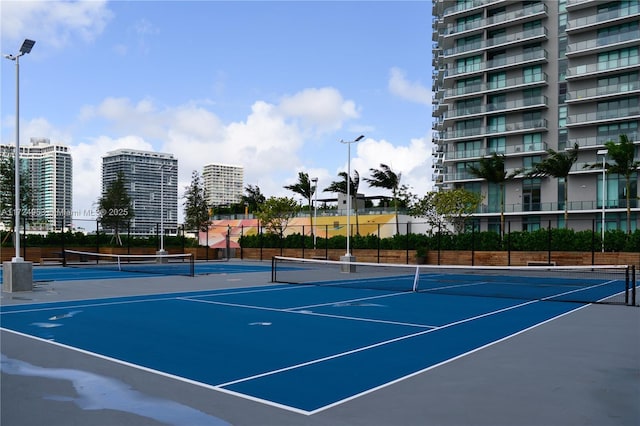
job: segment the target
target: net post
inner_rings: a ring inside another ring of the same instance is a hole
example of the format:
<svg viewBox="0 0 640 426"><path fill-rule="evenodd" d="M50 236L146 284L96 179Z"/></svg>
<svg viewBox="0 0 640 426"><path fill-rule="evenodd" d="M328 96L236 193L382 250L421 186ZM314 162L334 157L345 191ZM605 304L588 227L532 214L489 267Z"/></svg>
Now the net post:
<svg viewBox="0 0 640 426"><path fill-rule="evenodd" d="M414 280L413 284L412 289L413 292L417 292L418 289L419 275L420 266L418 264L416 267L416 271L414 276Z"/></svg>
<svg viewBox="0 0 640 426"><path fill-rule="evenodd" d="M636 304L636 270L635 265L632 265L632 271L631 269L632 275L632 283L631 281L632 288L632 292L631 290L632 296L632 305L635 306Z"/></svg>
<svg viewBox="0 0 640 426"><path fill-rule="evenodd" d="M630 280L630 266L626 265L628 266L625 269L625 305L629 305L629 300Z"/></svg>
<svg viewBox="0 0 640 426"><path fill-rule="evenodd" d="M195 256L192 254L194 253L190 253L189 259L190 265L190 276L193 277L195 276Z"/></svg>
<svg viewBox="0 0 640 426"><path fill-rule="evenodd" d="M275 274L276 260L276 256L272 257L271 278L271 282L276 282L275 279Z"/></svg>

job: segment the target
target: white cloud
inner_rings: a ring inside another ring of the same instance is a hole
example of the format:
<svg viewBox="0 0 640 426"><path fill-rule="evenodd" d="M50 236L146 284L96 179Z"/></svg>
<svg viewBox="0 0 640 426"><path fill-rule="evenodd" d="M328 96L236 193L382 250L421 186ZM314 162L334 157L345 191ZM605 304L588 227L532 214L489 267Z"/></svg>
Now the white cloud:
<svg viewBox="0 0 640 426"><path fill-rule="evenodd" d="M390 70L390 76L388 86L390 92L399 97L409 101L426 105L431 105L432 99L432 92L426 87L419 82L411 82L407 80L404 71L395 67Z"/></svg>
<svg viewBox="0 0 640 426"><path fill-rule="evenodd" d="M350 119L358 118L359 114L353 101L349 100L344 100L339 91L334 88L327 87L318 89L314 88L306 89L291 96L283 98L279 104L279 108L282 113L289 117L301 119L303 125L315 128L320 132L336 130L342 127L343 123Z"/></svg>
<svg viewBox="0 0 640 426"><path fill-rule="evenodd" d="M1 5L2 11L0 20L3 43L8 40L13 41L18 41L25 37L35 39L39 43L44 43L59 48L69 45L71 39L78 38L90 43L102 32L113 15L107 7L106 1L97 0L90 1L3 1Z"/></svg>

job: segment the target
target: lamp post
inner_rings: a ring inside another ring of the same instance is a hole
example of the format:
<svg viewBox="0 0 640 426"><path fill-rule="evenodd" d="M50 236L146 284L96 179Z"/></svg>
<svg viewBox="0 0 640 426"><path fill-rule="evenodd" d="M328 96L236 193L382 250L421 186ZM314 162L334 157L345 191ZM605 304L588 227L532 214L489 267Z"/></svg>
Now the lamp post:
<svg viewBox="0 0 640 426"><path fill-rule="evenodd" d="M168 167L169 170L173 170L173 166L167 165L160 165L161 177L161 195L160 206L161 210L160 215L161 216L160 223L161 230L160 231L160 250L158 254L164 255L166 252L164 249L164 235L165 231L164 226L164 167Z"/></svg>
<svg viewBox="0 0 640 426"><path fill-rule="evenodd" d="M33 271L31 262L25 262L20 255L20 215L21 211L20 202L20 138L19 129L20 125L19 114L19 58L24 55L30 53L35 43L33 40L25 39L20 49L19 53L4 55L5 58L15 62L16 68L16 79L15 144L14 177L14 207L15 223L14 227L15 249L15 255L10 262L4 262L2 270L3 278L3 291L7 292L24 291L33 291Z"/></svg>
<svg viewBox="0 0 640 426"><path fill-rule="evenodd" d="M606 192L606 156L608 153L608 149L597 150L597 155L602 155L602 203L601 210L602 208L601 231L601 249L604 254L605 248L604 240L605 236L605 225L606 199L607 201Z"/></svg>
<svg viewBox="0 0 640 426"><path fill-rule="evenodd" d="M349 261L351 260L350 245L350 223L351 201L350 187L351 169L351 144L356 143L363 139L365 135L359 135L355 140L351 141L347 141L341 140L341 143L347 144L348 148L347 178L346 182L347 198L347 226L346 249L345 260Z"/></svg>
<svg viewBox="0 0 640 426"><path fill-rule="evenodd" d="M311 181L314 186L314 220L312 228L313 236L313 244L314 250L316 249L317 237L317 192L318 188L317 187L318 179L319 178L315 177L311 179Z"/></svg>
<svg viewBox="0 0 640 426"><path fill-rule="evenodd" d="M15 62L16 68L16 110L15 115L16 119L15 128L15 148L14 171L15 209L14 208L15 222L14 228L15 236L15 257L12 258L12 262L21 262L24 260L20 255L20 175L19 134L19 108L20 104L19 99L19 58L24 55L30 53L35 43L33 40L25 39L18 54L14 55L10 54L3 56L6 58Z"/></svg>

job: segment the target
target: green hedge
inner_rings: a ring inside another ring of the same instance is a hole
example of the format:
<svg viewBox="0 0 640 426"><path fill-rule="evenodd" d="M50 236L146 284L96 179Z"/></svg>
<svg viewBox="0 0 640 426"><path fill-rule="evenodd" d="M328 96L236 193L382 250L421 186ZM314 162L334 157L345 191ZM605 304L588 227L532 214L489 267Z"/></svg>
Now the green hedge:
<svg viewBox="0 0 640 426"><path fill-rule="evenodd" d="M546 251L550 249L556 251L599 251L601 247L601 235L588 231L576 231L568 229L542 229L534 231L511 232L502 239L497 232L478 232L474 233L430 235L422 234L395 235L388 238L380 238L374 235L355 235L350 240L350 247L354 249L412 250L422 247L432 250L440 250L515 251ZM313 248L313 237L291 234L282 239L272 234L244 236L240 238L240 246L247 248L271 247L276 248ZM605 250L609 252L640 252L640 229L629 235L619 229L605 232ZM346 236L335 236L329 239L317 238L316 245L318 249L337 249L346 247Z"/></svg>

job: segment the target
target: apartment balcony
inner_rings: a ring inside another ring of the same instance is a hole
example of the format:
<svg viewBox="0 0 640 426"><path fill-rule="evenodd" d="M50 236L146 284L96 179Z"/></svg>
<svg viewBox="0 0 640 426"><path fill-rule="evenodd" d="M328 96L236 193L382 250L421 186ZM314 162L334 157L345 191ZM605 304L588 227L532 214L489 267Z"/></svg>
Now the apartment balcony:
<svg viewBox="0 0 640 426"><path fill-rule="evenodd" d="M606 86L570 91L567 92L566 98L566 102L569 103L588 102L605 98L614 97L622 95L624 96L635 93L640 93L640 81L631 81L631 82Z"/></svg>
<svg viewBox="0 0 640 426"><path fill-rule="evenodd" d="M567 23L566 32L571 34L583 31L591 31L610 24L615 21L625 22L640 17L640 6L636 5L630 5L630 6L605 13L601 13L587 16L575 19L570 19Z"/></svg>
<svg viewBox="0 0 640 426"><path fill-rule="evenodd" d="M452 15L458 14L471 11L475 9L479 9L489 5L494 4L505 2L505 0L474 0L470 1L466 1L462 3L457 4L444 10L443 16L446 18Z"/></svg>
<svg viewBox="0 0 640 426"><path fill-rule="evenodd" d="M581 78L592 78L607 74L618 73L628 71L637 70L639 63L638 57L622 58L621 59L598 63L592 63L580 65L573 67L568 67L566 75L566 79L569 80Z"/></svg>
<svg viewBox="0 0 640 426"><path fill-rule="evenodd" d="M568 44L566 52L567 57L597 53L598 51L609 50L613 48L617 49L637 45L640 38L640 30L636 30L604 37L599 37L579 42Z"/></svg>
<svg viewBox="0 0 640 426"><path fill-rule="evenodd" d="M472 108L453 109L448 112L445 117L445 122L455 119L470 118L474 116L495 113L499 113L507 111L511 112L532 109L546 108L548 105L548 98L545 96L538 96L538 97L522 99L494 104L487 104Z"/></svg>
<svg viewBox="0 0 640 426"><path fill-rule="evenodd" d="M461 182L468 181L480 181L484 179L479 178L470 172L466 171L461 172L447 173L442 175L443 177L442 182L445 183Z"/></svg>
<svg viewBox="0 0 640 426"><path fill-rule="evenodd" d="M461 24L449 24L444 31L444 36L459 35L463 33L498 25L510 24L510 25L517 21L522 21L535 19L539 19L547 14L547 5L542 3L537 3L515 11L500 13L488 18L472 22Z"/></svg>
<svg viewBox="0 0 640 426"><path fill-rule="evenodd" d="M493 59L476 65L464 67L454 67L447 70L447 74L444 78L458 77L476 74L491 70L495 70L503 68L511 68L516 66L532 65L538 63L546 63L548 60L548 52L542 49L536 51L518 55L513 55L505 57Z"/></svg>
<svg viewBox="0 0 640 426"><path fill-rule="evenodd" d="M635 107L612 109L604 111L585 113L581 114L569 115L567 118L567 127L599 124L607 122L626 121L633 119L640 119L640 106L635 106Z"/></svg>
<svg viewBox="0 0 640 426"><path fill-rule="evenodd" d="M489 126L483 126L475 128L452 130L445 132L441 132L441 137L443 142L451 142L457 140L470 139L489 136L499 136L522 133L546 131L548 130L548 124L546 119L539 119L505 124L504 128L500 128Z"/></svg>
<svg viewBox="0 0 640 426"><path fill-rule="evenodd" d="M483 157L490 156L494 153L503 154L506 156L529 155L539 153L544 153L547 149L548 145L545 141L540 143L524 144L508 146L502 149L489 148L485 148L473 150L459 151L454 151L448 152L444 161L446 162L466 160L474 159L478 159Z"/></svg>
<svg viewBox="0 0 640 426"><path fill-rule="evenodd" d="M524 88L530 88L547 85L548 81L548 75L545 73L540 73L533 76L512 78L498 83L482 83L476 85L445 89L444 100L449 100L452 98L461 97L471 95L478 95L496 91L505 92L517 90L521 90Z"/></svg>
<svg viewBox="0 0 640 426"><path fill-rule="evenodd" d="M602 0L567 0L566 6L567 10L569 10L573 11L590 7L595 7L598 3L602 3Z"/></svg>
<svg viewBox="0 0 640 426"><path fill-rule="evenodd" d="M476 51L481 52L489 48L504 47L517 44L531 42L538 40L545 40L548 38L546 28L542 27L516 33L507 34L482 41L474 43L467 44L444 50L443 55L446 59L452 57L459 55L466 54Z"/></svg>
<svg viewBox="0 0 640 426"><path fill-rule="evenodd" d="M567 146L571 147L577 143L582 148L589 148L598 149L603 147L606 142L611 141L618 141L618 136L613 137L611 136L593 136L591 137L573 138L568 140ZM635 144L640 144L640 135L636 132L632 132L626 134L629 139Z"/></svg>

